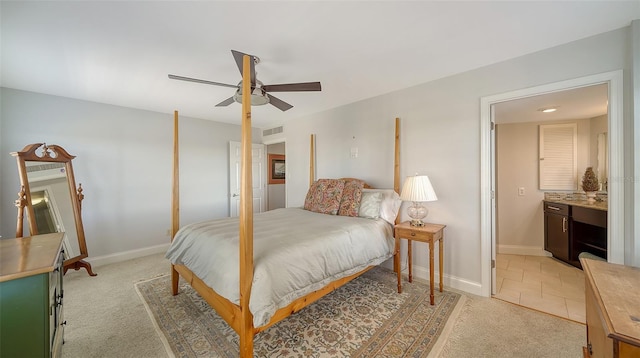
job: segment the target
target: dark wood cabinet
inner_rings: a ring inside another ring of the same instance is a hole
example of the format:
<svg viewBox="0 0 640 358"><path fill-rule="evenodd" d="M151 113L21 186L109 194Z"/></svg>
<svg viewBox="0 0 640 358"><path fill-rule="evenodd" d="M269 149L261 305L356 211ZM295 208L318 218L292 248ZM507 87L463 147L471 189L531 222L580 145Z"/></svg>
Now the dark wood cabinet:
<svg viewBox="0 0 640 358"><path fill-rule="evenodd" d="M63 272L63 255L61 251L63 232L22 238L0 240L0 295L1 299L0 310L0 357L61 357L64 325L63 314L63 292L62 288Z"/></svg>
<svg viewBox="0 0 640 358"><path fill-rule="evenodd" d="M566 262L569 262L570 243L569 240L569 211L570 207L567 205L544 202L545 245L544 246L545 250L552 253L553 257Z"/></svg>
<svg viewBox="0 0 640 358"><path fill-rule="evenodd" d="M556 258L579 268L581 265L578 257L580 253L586 252L607 260L607 211L582 205L575 205L550 201L544 201L544 249L549 252Z"/></svg>

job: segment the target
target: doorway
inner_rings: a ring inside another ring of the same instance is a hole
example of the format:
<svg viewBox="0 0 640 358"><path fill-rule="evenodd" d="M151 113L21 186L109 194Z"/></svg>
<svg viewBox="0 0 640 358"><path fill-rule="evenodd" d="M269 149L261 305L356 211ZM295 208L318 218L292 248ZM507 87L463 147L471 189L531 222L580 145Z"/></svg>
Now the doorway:
<svg viewBox="0 0 640 358"><path fill-rule="evenodd" d="M496 215L495 245L496 253L496 276L492 297L582 323L585 319L584 275L581 270L557 259L569 260L561 255L569 252L569 241L559 240L556 252L544 244L544 232L545 224L542 203L550 198L580 199L580 180L587 167L592 167L595 172L601 174L601 182L606 182L608 171L605 160L598 155L599 135L606 136L608 129L608 83L600 84L527 97L493 104L495 140L494 146ZM544 171L542 167L552 168L553 160L561 162L562 168ZM604 198L606 188L602 187L599 197ZM557 129L570 136L558 136ZM602 148L603 154L607 152L606 148Z"/></svg>
<svg viewBox="0 0 640 358"><path fill-rule="evenodd" d="M495 289L496 273L495 265L496 255L496 204L495 161L495 131L491 129L495 124L492 110L494 104L527 97L606 83L609 91L609 114L608 131L610 140L609 145L609 174L611 178L624 178L623 155L623 120L622 116L623 106L622 70L539 86L481 98L481 258L482 262L481 283L481 291L483 295L489 297ZM609 262L618 263L624 263L624 187L622 182L610 181L608 189L609 212L608 219L608 247L610 251Z"/></svg>
<svg viewBox="0 0 640 358"><path fill-rule="evenodd" d="M272 210L286 207L286 147L285 142L267 144L266 149L268 158L268 176L269 174L267 189L267 210Z"/></svg>

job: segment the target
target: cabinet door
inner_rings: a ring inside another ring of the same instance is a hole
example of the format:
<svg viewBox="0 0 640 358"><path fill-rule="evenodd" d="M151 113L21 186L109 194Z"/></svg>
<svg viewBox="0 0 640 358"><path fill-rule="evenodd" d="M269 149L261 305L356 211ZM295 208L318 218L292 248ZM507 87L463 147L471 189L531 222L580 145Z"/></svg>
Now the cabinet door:
<svg viewBox="0 0 640 358"><path fill-rule="evenodd" d="M549 213L545 213L545 249L553 254L553 256L564 261L569 261L569 224L567 216Z"/></svg>
<svg viewBox="0 0 640 358"><path fill-rule="evenodd" d="M48 283L49 273L43 273L0 283L1 302L0 307L0 357L48 357L50 347L49 342L49 315L50 311Z"/></svg>
<svg viewBox="0 0 640 358"><path fill-rule="evenodd" d="M586 294L585 292L587 339L587 346L591 357L597 357L608 358L613 357L613 340L607 337L604 327L604 323L602 320L599 306L594 295L593 289L589 283L587 283Z"/></svg>

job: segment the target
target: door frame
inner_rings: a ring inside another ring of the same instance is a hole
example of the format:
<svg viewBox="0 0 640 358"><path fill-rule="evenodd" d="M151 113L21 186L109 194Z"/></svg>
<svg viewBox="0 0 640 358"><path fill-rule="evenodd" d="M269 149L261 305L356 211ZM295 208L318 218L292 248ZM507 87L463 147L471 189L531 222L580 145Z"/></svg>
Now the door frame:
<svg viewBox="0 0 640 358"><path fill-rule="evenodd" d="M495 257L496 245L495 231L496 219L494 214L495 210L495 152L492 138L493 134L492 125L494 121L491 108L493 104L506 101L571 89L606 83L608 84L609 98L608 121L609 141L609 178L615 179L609 181L608 194L608 261L613 263L624 264L624 221L626 214L624 208L624 182L613 178L624 178L623 98L623 70L608 72L532 87L489 96L481 97L480 109L481 179L480 177L481 203L480 213L481 223L481 295L491 297L495 274L495 262L492 266L492 257Z"/></svg>

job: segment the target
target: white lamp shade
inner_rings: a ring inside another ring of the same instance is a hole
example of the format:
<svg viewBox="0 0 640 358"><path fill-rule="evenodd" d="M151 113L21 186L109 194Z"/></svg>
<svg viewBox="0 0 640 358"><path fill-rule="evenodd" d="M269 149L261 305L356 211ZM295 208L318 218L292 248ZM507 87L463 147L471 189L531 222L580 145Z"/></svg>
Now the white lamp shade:
<svg viewBox="0 0 640 358"><path fill-rule="evenodd" d="M408 176L405 181L400 196L403 201L424 202L432 201L436 201L437 197L432 186L428 176L424 175L418 175L414 176Z"/></svg>

